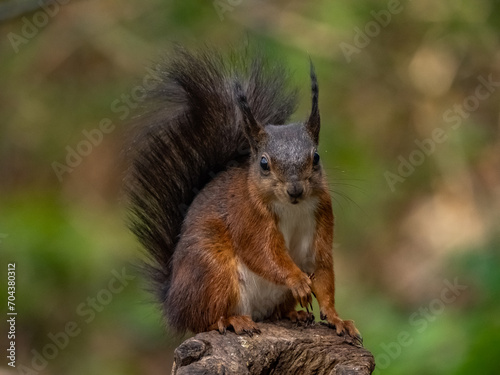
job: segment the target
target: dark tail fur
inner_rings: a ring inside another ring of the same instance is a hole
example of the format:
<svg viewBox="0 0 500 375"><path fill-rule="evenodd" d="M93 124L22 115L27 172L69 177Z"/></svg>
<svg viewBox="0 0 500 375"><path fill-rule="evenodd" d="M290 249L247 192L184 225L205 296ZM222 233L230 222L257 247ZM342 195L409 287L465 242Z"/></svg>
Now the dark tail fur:
<svg viewBox="0 0 500 375"><path fill-rule="evenodd" d="M130 227L148 253L150 259L146 267L153 283L153 288L160 302L164 302L169 289L170 261L177 243L184 215L195 196L215 174L225 169L233 162L242 162L248 159L249 144L244 135L242 119L236 99L235 83L239 82L246 94L255 119L263 124L283 124L294 111L296 104L296 93L287 89L286 83L287 73L282 67L266 63L262 58L256 57L249 59L236 53L224 59L221 54L207 50L190 52L178 46L163 66L160 83L149 95L149 110L140 119L137 130L127 153L132 160L126 181L126 188L130 206Z"/></svg>

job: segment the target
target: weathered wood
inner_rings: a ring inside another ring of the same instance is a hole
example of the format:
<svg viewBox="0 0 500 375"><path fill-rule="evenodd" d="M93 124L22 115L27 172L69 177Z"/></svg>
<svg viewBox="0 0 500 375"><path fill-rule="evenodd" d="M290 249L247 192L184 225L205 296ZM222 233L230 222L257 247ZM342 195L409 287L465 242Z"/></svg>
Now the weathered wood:
<svg viewBox="0 0 500 375"><path fill-rule="evenodd" d="M183 342L175 351L172 375L197 374L297 374L368 375L372 373L375 366L374 359L371 353L359 345L349 336L341 337L337 336L334 330L323 324L298 325L289 321L281 321L274 323L258 323L261 333L250 337L246 335L240 336L228 331L224 336L215 331L202 333Z"/></svg>

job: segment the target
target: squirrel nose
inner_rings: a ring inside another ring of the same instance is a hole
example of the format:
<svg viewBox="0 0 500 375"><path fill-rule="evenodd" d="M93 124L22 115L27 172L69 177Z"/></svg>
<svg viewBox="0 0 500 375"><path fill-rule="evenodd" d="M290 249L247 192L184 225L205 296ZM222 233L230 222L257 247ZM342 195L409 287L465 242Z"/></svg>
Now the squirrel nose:
<svg viewBox="0 0 500 375"><path fill-rule="evenodd" d="M300 198L302 196L303 192L303 187L297 184L295 184L287 188L287 192L290 197L294 199Z"/></svg>

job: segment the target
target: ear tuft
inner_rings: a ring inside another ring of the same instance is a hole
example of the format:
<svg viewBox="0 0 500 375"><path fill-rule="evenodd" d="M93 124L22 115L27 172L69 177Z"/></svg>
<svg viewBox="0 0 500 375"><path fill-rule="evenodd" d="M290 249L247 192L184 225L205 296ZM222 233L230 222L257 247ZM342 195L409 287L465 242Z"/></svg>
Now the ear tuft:
<svg viewBox="0 0 500 375"><path fill-rule="evenodd" d="M251 147L253 152L256 152L259 144L265 139L266 135L265 131L262 125L255 119L248 103L247 97L240 83L237 80L234 84L234 90L237 102L243 116L244 130L246 136L249 141Z"/></svg>
<svg viewBox="0 0 500 375"><path fill-rule="evenodd" d="M317 144L319 140L320 124L320 117L318 101L319 93L317 78L314 66L310 58L310 73L311 83L312 103L312 107L311 111L310 116L306 124L306 128L315 143Z"/></svg>

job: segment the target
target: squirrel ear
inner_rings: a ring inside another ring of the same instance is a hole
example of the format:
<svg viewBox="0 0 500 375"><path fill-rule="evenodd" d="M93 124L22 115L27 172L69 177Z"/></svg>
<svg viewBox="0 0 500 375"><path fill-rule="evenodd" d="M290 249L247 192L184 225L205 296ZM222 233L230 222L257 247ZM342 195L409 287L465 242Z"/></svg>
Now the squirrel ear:
<svg viewBox="0 0 500 375"><path fill-rule="evenodd" d="M320 122L320 115L319 111L318 100L319 92L317 79L314 66L310 58L310 76L311 80L312 102L312 107L310 116L306 124L306 128L315 143L317 144L319 140Z"/></svg>
<svg viewBox="0 0 500 375"><path fill-rule="evenodd" d="M256 120L253 115L247 100L246 94L244 92L239 82L235 82L234 87L236 95L238 105L242 113L244 125L244 131L247 138L248 139L253 152L257 151L259 143L260 143L266 138L266 134L263 126L258 122Z"/></svg>

